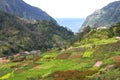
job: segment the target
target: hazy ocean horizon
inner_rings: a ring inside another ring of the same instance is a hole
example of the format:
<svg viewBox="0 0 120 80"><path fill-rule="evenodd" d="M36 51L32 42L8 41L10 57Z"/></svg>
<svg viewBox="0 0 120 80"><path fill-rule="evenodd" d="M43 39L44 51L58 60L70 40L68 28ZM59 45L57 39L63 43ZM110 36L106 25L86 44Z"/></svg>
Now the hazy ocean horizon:
<svg viewBox="0 0 120 80"><path fill-rule="evenodd" d="M68 28L74 32L74 33L78 32L81 26L85 20L85 18L55 18L55 19L58 23L60 25Z"/></svg>

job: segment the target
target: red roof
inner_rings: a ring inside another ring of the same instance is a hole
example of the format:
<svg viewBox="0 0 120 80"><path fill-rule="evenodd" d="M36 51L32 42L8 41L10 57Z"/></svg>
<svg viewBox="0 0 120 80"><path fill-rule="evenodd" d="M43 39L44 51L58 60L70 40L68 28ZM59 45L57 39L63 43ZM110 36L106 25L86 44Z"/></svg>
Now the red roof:
<svg viewBox="0 0 120 80"><path fill-rule="evenodd" d="M103 62L101 61L97 61L94 66L99 67L101 66Z"/></svg>
<svg viewBox="0 0 120 80"><path fill-rule="evenodd" d="M16 57L21 55L19 53L15 55Z"/></svg>

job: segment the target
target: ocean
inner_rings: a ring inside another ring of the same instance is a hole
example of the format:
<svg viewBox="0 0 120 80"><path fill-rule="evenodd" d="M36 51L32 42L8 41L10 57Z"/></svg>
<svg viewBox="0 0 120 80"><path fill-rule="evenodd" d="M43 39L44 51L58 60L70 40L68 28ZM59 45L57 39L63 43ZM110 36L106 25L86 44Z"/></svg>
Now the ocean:
<svg viewBox="0 0 120 80"><path fill-rule="evenodd" d="M79 30L81 26L85 20L85 18L55 18L55 19L59 25L66 27L71 30L75 33L77 33Z"/></svg>

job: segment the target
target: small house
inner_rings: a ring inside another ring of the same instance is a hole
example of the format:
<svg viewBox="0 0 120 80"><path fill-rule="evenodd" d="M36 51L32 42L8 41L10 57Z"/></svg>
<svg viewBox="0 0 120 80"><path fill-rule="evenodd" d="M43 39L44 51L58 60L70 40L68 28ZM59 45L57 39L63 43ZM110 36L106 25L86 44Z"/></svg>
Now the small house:
<svg viewBox="0 0 120 80"><path fill-rule="evenodd" d="M24 54L31 54L27 51L24 51Z"/></svg>
<svg viewBox="0 0 120 80"><path fill-rule="evenodd" d="M67 49L68 50L70 50L74 48L72 46Z"/></svg>
<svg viewBox="0 0 120 80"><path fill-rule="evenodd" d="M18 57L22 55L18 53L18 54L15 55L15 57Z"/></svg>
<svg viewBox="0 0 120 80"><path fill-rule="evenodd" d="M117 40L120 40L120 36L118 36L114 38Z"/></svg>
<svg viewBox="0 0 120 80"><path fill-rule="evenodd" d="M95 67L99 67L104 63L101 61L97 61L94 66Z"/></svg>
<svg viewBox="0 0 120 80"><path fill-rule="evenodd" d="M0 58L0 60L3 60L3 58Z"/></svg>
<svg viewBox="0 0 120 80"><path fill-rule="evenodd" d="M29 52L31 53L29 54L40 54L42 52L39 50L33 50Z"/></svg>
<svg viewBox="0 0 120 80"><path fill-rule="evenodd" d="M97 30L106 29L108 29L108 27L98 27Z"/></svg>

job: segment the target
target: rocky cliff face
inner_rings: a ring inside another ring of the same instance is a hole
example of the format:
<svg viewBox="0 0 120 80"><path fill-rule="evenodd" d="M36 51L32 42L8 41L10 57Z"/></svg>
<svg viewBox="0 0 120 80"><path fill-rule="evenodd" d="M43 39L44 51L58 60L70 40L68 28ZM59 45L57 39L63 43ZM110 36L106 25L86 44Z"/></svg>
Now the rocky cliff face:
<svg viewBox="0 0 120 80"><path fill-rule="evenodd" d="M35 20L33 19L38 20L55 20L45 12L40 9L29 5L22 0L0 0L0 10L8 13L11 14L22 17L23 18L30 19L31 20Z"/></svg>
<svg viewBox="0 0 120 80"><path fill-rule="evenodd" d="M92 14L88 16L83 24L81 29L82 29L87 26L89 25L91 27L101 27L106 26L107 27L113 25L118 22L120 22L120 1L116 1L111 3L99 10L97 10Z"/></svg>

